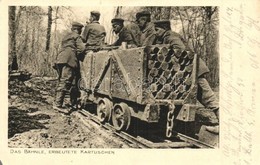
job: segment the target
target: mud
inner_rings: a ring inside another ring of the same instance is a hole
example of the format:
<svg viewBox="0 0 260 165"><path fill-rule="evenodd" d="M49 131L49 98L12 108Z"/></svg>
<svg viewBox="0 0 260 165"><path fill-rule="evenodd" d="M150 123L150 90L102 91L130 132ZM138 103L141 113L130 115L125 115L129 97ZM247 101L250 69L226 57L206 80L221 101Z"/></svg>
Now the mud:
<svg viewBox="0 0 260 165"><path fill-rule="evenodd" d="M123 141L111 133L103 129L98 125L87 119L85 119L85 125L75 112L69 115L65 115L55 111L52 108L52 103L56 81L51 80L47 80L43 78L34 78L25 82L16 80L9 82L9 97L8 138L8 146L18 148L85 148L130 148L129 144Z"/></svg>

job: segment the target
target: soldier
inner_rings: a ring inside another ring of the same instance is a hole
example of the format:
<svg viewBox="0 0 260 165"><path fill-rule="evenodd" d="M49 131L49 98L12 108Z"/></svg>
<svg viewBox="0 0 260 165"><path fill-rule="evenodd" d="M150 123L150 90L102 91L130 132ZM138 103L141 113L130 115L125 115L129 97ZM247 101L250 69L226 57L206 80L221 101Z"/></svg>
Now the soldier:
<svg viewBox="0 0 260 165"><path fill-rule="evenodd" d="M172 31L170 25L170 21L156 21L154 22L156 34L156 38L154 43L157 44L169 44L174 47L174 48L179 49L185 50L187 48L182 40L181 36L177 33Z"/></svg>
<svg viewBox="0 0 260 165"><path fill-rule="evenodd" d="M112 44L112 46L121 46L123 42L126 42L128 47L128 48L132 48L137 46L137 44L133 35L130 30L125 27L124 26L124 20L120 18L115 18L111 20L112 25L113 29L113 30L117 35L118 33L118 37L119 37L117 41Z"/></svg>
<svg viewBox="0 0 260 165"><path fill-rule="evenodd" d="M151 14L147 11L141 11L136 14L136 21L140 29L141 33L139 40L140 45L138 46L148 46L152 45L155 39L156 35L155 29L153 24L151 22L151 17L150 19Z"/></svg>
<svg viewBox="0 0 260 165"><path fill-rule="evenodd" d="M91 11L90 14L90 20L89 18L90 23L85 26L82 36L84 43L86 43L86 47L99 47L103 45L104 43L106 34L104 26L100 25L99 21L98 23L100 16L100 12L96 11Z"/></svg>
<svg viewBox="0 0 260 165"><path fill-rule="evenodd" d="M199 58L198 82L198 93L197 97L200 102L207 108L211 109L216 115L217 118L219 118L219 106L216 98L208 82L205 78L205 74L209 72L208 68L203 60ZM170 22L171 21L168 20L164 21L157 21L153 24L155 24L156 36L157 36L155 42L157 44L169 44L175 48L185 50L191 50L188 46L184 44L183 40L179 34L171 30ZM207 130L214 133L218 133L219 131L219 127L217 126L215 127L207 127Z"/></svg>
<svg viewBox="0 0 260 165"><path fill-rule="evenodd" d="M74 90L71 90L72 84L73 80L75 82L74 86L76 86L78 78L79 72L78 68L79 66L77 57L85 51L85 46L80 36L82 29L83 25L82 24L77 22L73 22L72 25L71 32L67 33L63 39L61 45L62 49L60 53L58 54L56 63L55 64L57 71L59 75L59 80L58 85L56 90L56 94L54 103L53 108L59 111L64 113L68 113L69 111L63 108L64 97L65 97L66 92L70 90L72 106L75 104L75 97L77 98L79 94L79 92L74 92L79 88L75 87L72 88Z"/></svg>

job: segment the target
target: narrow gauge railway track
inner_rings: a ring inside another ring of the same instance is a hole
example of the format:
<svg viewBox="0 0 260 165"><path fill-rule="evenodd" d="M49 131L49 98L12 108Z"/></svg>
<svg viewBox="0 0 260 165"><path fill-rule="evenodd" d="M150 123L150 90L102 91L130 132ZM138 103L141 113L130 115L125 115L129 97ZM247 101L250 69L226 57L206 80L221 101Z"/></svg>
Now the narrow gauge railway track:
<svg viewBox="0 0 260 165"><path fill-rule="evenodd" d="M131 145L136 147L139 148L152 148L152 147L138 140L134 137L126 133L121 131L122 132L118 132L109 124L104 124L100 123L98 118L94 115L84 110L79 110L78 113L79 111L78 115L84 115L82 116L77 116L84 122L85 116L88 119L92 120L94 122L107 130L111 131L114 134L124 140L131 144Z"/></svg>
<svg viewBox="0 0 260 165"><path fill-rule="evenodd" d="M76 114L83 122L84 123L85 118L89 119L107 130L112 132L114 134L130 144L132 146L138 148L214 148L213 146L206 144L195 139L187 136L180 133L175 132L175 136L174 139L170 140L162 140L162 142L153 142L139 136L135 137L127 133L122 131L118 132L115 128L108 123L104 124L100 123L99 119L95 115L88 112L89 111L82 110L78 110Z"/></svg>

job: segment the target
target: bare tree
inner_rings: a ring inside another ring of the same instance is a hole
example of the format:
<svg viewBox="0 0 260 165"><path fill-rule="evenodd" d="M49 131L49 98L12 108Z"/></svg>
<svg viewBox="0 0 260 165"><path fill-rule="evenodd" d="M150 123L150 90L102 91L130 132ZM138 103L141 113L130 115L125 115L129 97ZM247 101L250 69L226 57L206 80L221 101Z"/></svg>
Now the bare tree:
<svg viewBox="0 0 260 165"><path fill-rule="evenodd" d="M209 68L212 73L208 75L208 78L212 85L212 86L216 86L218 83L218 75L214 74L216 73L220 73L218 71L218 59L216 56L217 43L216 39L218 38L217 33L218 35L218 31L217 29L214 25L214 17L213 19L214 14L217 15L216 13L218 8L216 7L206 6L208 7L202 7L204 13L203 17L204 27L204 55L205 55L204 59Z"/></svg>
<svg viewBox="0 0 260 165"><path fill-rule="evenodd" d="M122 6L117 6L115 12L115 17L117 18L118 17L122 17Z"/></svg>
<svg viewBox="0 0 260 165"><path fill-rule="evenodd" d="M16 7L14 6L10 6L9 9L9 67L10 65L9 69L12 70L17 70L18 68L17 60L16 49L16 25L15 21L16 17Z"/></svg>
<svg viewBox="0 0 260 165"><path fill-rule="evenodd" d="M48 24L47 28L46 43L46 49L45 50L46 52L49 51L50 45L51 34L52 20L52 12L53 10L51 6L49 6L48 9L48 15L47 13L48 17Z"/></svg>

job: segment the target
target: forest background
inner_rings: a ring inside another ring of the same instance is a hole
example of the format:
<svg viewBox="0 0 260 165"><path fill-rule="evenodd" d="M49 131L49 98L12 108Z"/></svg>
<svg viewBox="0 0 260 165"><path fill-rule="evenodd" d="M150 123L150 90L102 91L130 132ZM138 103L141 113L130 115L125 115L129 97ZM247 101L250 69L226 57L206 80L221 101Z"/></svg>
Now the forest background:
<svg viewBox="0 0 260 165"><path fill-rule="evenodd" d="M9 6L9 65L13 64L13 61L17 61L17 69L27 71L37 76L55 76L56 72L52 67L60 50L60 45L62 37L70 30L71 23L75 20L84 24L88 21L90 15L90 11L97 10L101 12L100 23L105 26L107 34L106 39L106 43L110 44L115 40L116 36L112 33L111 24L111 19L114 17L121 17L125 19L125 24L135 21L135 13L142 10L147 10L151 12L152 21L168 19L171 21L171 26L173 31L180 33L183 38L189 45L206 63L210 70L210 72L207 76L208 81L213 88L217 88L219 85L219 11L218 7L211 6L187 7L173 7L168 6L164 7L157 6L149 7L127 7L123 6L89 7L50 6L49 6Z"/></svg>

